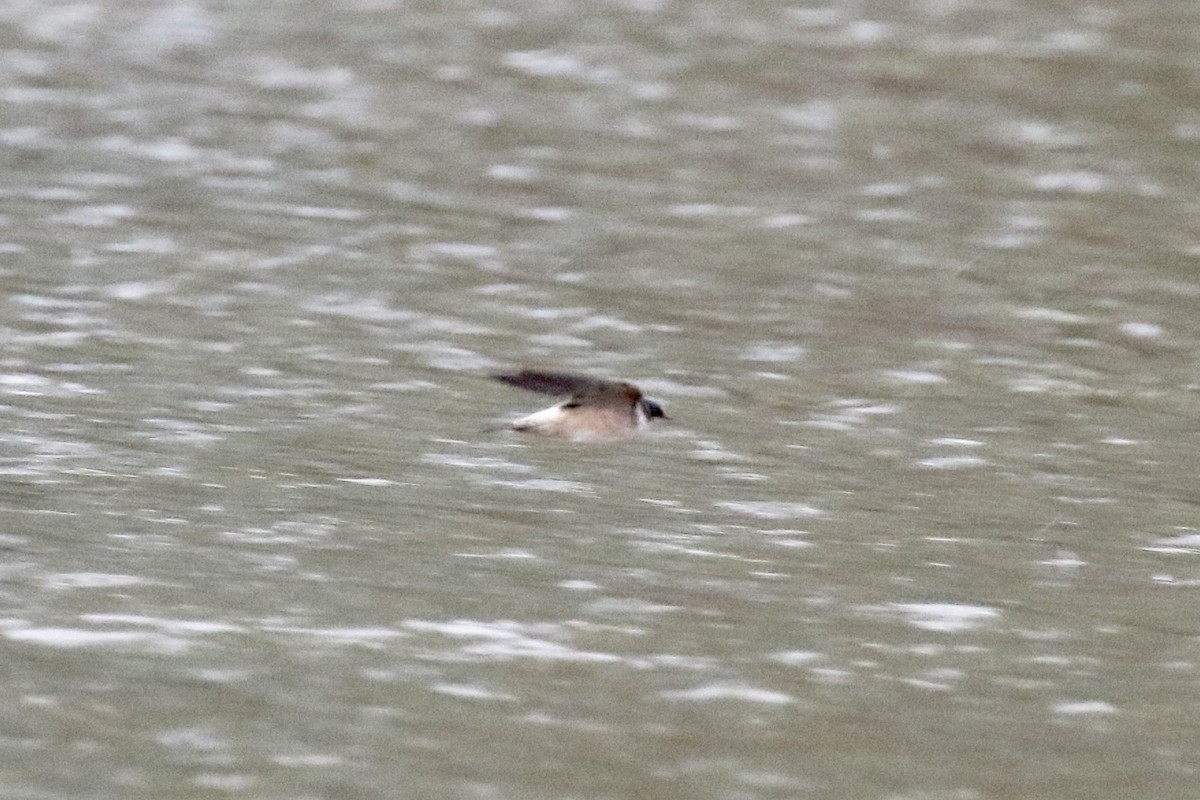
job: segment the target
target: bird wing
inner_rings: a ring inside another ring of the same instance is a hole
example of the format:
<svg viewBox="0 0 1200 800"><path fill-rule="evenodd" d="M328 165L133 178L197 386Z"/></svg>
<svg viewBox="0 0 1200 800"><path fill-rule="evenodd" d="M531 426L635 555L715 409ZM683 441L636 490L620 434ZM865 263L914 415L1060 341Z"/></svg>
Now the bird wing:
<svg viewBox="0 0 1200 800"><path fill-rule="evenodd" d="M560 396L593 396L611 391L612 384L597 379L565 373L549 372L534 370L522 370L516 373L502 373L491 375L495 379L516 387L539 393Z"/></svg>

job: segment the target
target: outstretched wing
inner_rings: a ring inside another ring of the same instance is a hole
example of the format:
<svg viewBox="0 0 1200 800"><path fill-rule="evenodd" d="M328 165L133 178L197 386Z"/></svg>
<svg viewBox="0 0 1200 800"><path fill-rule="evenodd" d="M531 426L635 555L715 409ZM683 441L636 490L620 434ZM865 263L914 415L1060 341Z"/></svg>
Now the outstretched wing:
<svg viewBox="0 0 1200 800"><path fill-rule="evenodd" d="M516 387L539 393L558 396L587 396L601 394L611 390L611 384L597 379L565 373L549 372L534 370L522 370L516 373L504 373L492 374L493 378Z"/></svg>

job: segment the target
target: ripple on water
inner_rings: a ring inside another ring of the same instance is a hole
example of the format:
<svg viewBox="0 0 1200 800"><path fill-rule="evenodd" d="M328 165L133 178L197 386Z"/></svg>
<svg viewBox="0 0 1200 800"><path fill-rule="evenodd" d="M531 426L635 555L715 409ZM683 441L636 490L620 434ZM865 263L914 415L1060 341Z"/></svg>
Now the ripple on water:
<svg viewBox="0 0 1200 800"><path fill-rule="evenodd" d="M887 377L894 382L902 384L919 385L930 385L946 383L947 379L942 375L931 371L916 369L895 369L886 371Z"/></svg>
<svg viewBox="0 0 1200 800"><path fill-rule="evenodd" d="M979 440L957 437L939 437L928 440L930 444L939 446L958 447L977 447L984 446L984 442Z"/></svg>
<svg viewBox="0 0 1200 800"><path fill-rule="evenodd" d="M506 660L523 659L535 661L554 661L588 663L610 663L625 660L621 656L611 653L577 649L562 642L571 640L572 632L568 627L554 623L524 623L513 621L486 622L466 619L443 621L410 619L401 624L407 631L443 637L463 644L457 645L449 655L466 660Z"/></svg>
<svg viewBox="0 0 1200 800"><path fill-rule="evenodd" d="M988 465L988 460L977 456L961 455L953 456L940 456L923 459L917 462L918 466L928 469L945 470L956 470L976 468Z"/></svg>
<svg viewBox="0 0 1200 800"><path fill-rule="evenodd" d="M48 575L42 579L43 587L49 589L100 589L128 587L146 583L144 579L134 575L87 572L59 573Z"/></svg>
<svg viewBox="0 0 1200 800"><path fill-rule="evenodd" d="M220 19L200 4L179 2L164 4L144 16L139 23L122 38L124 51L137 59L145 61L155 61L176 50L206 48L218 42L220 26Z"/></svg>
<svg viewBox="0 0 1200 800"><path fill-rule="evenodd" d="M103 390L72 381L57 380L40 375L25 373L0 373L0 394L40 397L55 397L59 398L83 395L93 395L104 394Z"/></svg>
<svg viewBox="0 0 1200 800"><path fill-rule="evenodd" d="M492 456L474 456L454 454L440 454L428 453L421 457L423 462L462 469L471 470L495 470L503 472L527 473L535 471L532 466L515 462Z"/></svg>
<svg viewBox="0 0 1200 800"><path fill-rule="evenodd" d="M760 343L749 346L738 355L739 359L745 361L771 363L786 363L800 361L807 355L807 349L803 346L791 344Z"/></svg>
<svg viewBox="0 0 1200 800"><path fill-rule="evenodd" d="M1032 180L1033 187L1039 191L1085 194L1097 193L1110 188L1111 182L1108 177L1098 172L1085 170L1046 173L1035 176Z"/></svg>
<svg viewBox="0 0 1200 800"><path fill-rule="evenodd" d="M503 269L505 264L497 247L471 242L437 242L432 244L415 245L409 249L408 255L411 260L417 262L431 262L444 259L467 262L484 271L495 272Z"/></svg>
<svg viewBox="0 0 1200 800"><path fill-rule="evenodd" d="M1118 713L1116 706L1104 701L1064 701L1053 704L1052 712L1062 715L1106 715Z"/></svg>
<svg viewBox="0 0 1200 800"><path fill-rule="evenodd" d="M502 61L505 66L516 71L535 77L547 77L572 78L592 83L610 84L615 82L621 77L618 68L606 65L592 66L570 53L550 50L530 50L528 51L511 51L503 55Z"/></svg>
<svg viewBox="0 0 1200 800"><path fill-rule="evenodd" d="M384 626L351 626L326 628L265 624L262 629L267 632L310 639L314 641L337 646L375 646L408 636L406 632Z"/></svg>
<svg viewBox="0 0 1200 800"><path fill-rule="evenodd" d="M894 415L900 413L903 407L894 403L870 403L857 399L846 399L832 403L833 410L816 413L803 424L811 427L835 431L847 431L864 425L874 417Z"/></svg>
<svg viewBox="0 0 1200 800"><path fill-rule="evenodd" d="M88 228L110 227L117 224L117 222L134 218L138 215L138 211L132 206L125 204L101 204L97 205L81 205L62 213L51 215L47 220L48 224L73 227Z"/></svg>
<svg viewBox="0 0 1200 800"><path fill-rule="evenodd" d="M660 696L665 700L681 702L706 702L731 700L768 705L782 705L794 702L794 698L788 694L743 684L713 683L698 686L690 689L660 692Z"/></svg>
<svg viewBox="0 0 1200 800"><path fill-rule="evenodd" d="M1130 321L1122 323L1119 327L1120 332L1130 338L1137 339L1152 339L1161 337L1165 330L1159 325L1152 323L1144 322Z"/></svg>
<svg viewBox="0 0 1200 800"><path fill-rule="evenodd" d="M741 514L763 519L782 519L811 518L824 516L826 512L807 503L778 501L718 501L713 505Z"/></svg>
<svg viewBox="0 0 1200 800"><path fill-rule="evenodd" d="M434 692L462 699L499 701L504 702L515 702L518 697L504 692L498 692L478 684L461 684L439 683L431 687Z"/></svg>
<svg viewBox="0 0 1200 800"><path fill-rule="evenodd" d="M176 282L171 280L156 280L154 281L131 281L112 284L103 287L102 292L105 296L115 299L124 300L138 300L157 295L164 294L174 291L176 287Z"/></svg>
<svg viewBox="0 0 1200 800"><path fill-rule="evenodd" d="M132 647L152 652L177 653L187 649L190 643L186 639L143 631L118 631L63 627L23 627L6 629L3 635L11 641L64 649L103 648L125 649Z"/></svg>
<svg viewBox="0 0 1200 800"><path fill-rule="evenodd" d="M1191 532L1169 537L1165 537L1154 540L1150 545L1141 549L1151 552L1187 554L1200 553L1200 532Z"/></svg>
<svg viewBox="0 0 1200 800"><path fill-rule="evenodd" d="M121 625L156 628L162 632L174 635L205 634L238 634L248 632L244 626L222 621L208 620L177 619L135 614L92 613L82 615L81 620L101 625Z"/></svg>
<svg viewBox="0 0 1200 800"><path fill-rule="evenodd" d="M110 243L100 249L104 252L122 254L170 255L178 252L179 248L174 239L169 236L142 236L123 241ZM166 281L150 282L155 285L163 284L172 285Z"/></svg>
<svg viewBox="0 0 1200 800"><path fill-rule="evenodd" d="M477 372L498 369L501 365L493 359L469 349L454 346L441 342L429 342L410 345L401 345L396 349L423 355L427 366L437 369Z"/></svg>
<svg viewBox="0 0 1200 800"><path fill-rule="evenodd" d="M541 560L538 555L525 549L513 548L508 548L497 551L482 553L466 552L454 553L454 557L463 558L479 559L490 560Z"/></svg>
<svg viewBox="0 0 1200 800"><path fill-rule="evenodd" d="M484 485L497 486L528 491L590 495L595 493L594 488L581 482L562 479L548 478L533 478L524 480L492 479L482 481Z"/></svg>
<svg viewBox="0 0 1200 800"><path fill-rule="evenodd" d="M976 629L999 619L1000 612L990 607L968 604L944 603L890 603L878 610L898 613L907 624L920 629L945 633L960 633Z"/></svg>
<svg viewBox="0 0 1200 800"><path fill-rule="evenodd" d="M816 651L793 650L777 652L771 655L771 660L789 666L805 666L824 658L824 654Z"/></svg>
<svg viewBox="0 0 1200 800"><path fill-rule="evenodd" d="M75 460L93 460L101 455L100 449L90 443L63 439L56 439L12 433L0 434L0 444L17 445L25 451L24 456L20 458L9 458L7 464L0 468L0 474L22 476L53 476L55 480L62 478L64 462Z"/></svg>

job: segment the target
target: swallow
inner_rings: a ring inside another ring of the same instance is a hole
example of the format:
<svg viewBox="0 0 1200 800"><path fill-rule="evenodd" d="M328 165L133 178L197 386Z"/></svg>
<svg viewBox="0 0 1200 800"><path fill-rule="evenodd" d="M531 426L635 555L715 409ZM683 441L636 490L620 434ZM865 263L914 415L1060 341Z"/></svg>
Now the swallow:
<svg viewBox="0 0 1200 800"><path fill-rule="evenodd" d="M512 429L583 441L609 439L635 434L642 431L655 419L670 419L659 404L644 397L638 387L628 382L617 382L563 373L522 370L516 373L492 374L493 378L516 387L544 394L564 396L569 398L543 410L514 420L509 424Z"/></svg>

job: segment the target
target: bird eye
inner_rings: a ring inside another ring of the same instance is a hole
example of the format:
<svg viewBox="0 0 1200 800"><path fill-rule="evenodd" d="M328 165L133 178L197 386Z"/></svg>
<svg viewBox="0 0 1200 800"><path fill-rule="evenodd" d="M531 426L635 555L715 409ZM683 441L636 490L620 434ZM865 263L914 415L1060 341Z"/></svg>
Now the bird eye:
<svg viewBox="0 0 1200 800"><path fill-rule="evenodd" d="M648 418L667 418L661 406L653 401L642 399L642 406Z"/></svg>

